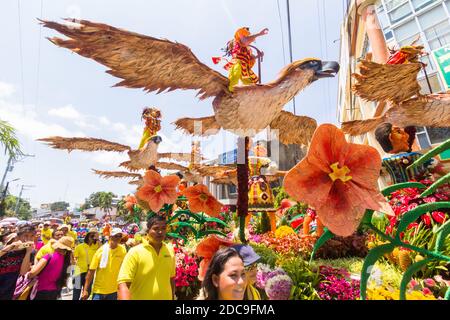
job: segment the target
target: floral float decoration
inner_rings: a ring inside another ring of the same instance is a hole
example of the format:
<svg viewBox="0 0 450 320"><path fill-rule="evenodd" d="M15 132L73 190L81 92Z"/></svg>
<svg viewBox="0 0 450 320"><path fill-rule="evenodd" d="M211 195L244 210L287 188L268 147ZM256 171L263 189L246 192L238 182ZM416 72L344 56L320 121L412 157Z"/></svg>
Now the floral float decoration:
<svg viewBox="0 0 450 320"><path fill-rule="evenodd" d="M387 235L372 224L372 217L375 210L387 213L394 217L384 204L374 189L368 190L371 195L367 204L368 209L364 209L365 213L361 214L354 209L348 211L353 227L342 227L339 222L347 219L345 213L340 211L352 201L340 185L342 199L349 202L342 204L337 203L327 212L323 212L320 200L327 197L331 198L331 203L325 205L329 207L333 202L333 187L329 188L324 174L318 170L316 163L310 161L319 160L320 168L326 170L327 161L334 161L333 156L341 154L346 143L342 131L331 125L322 125L316 131L313 137L311 147L306 158L295 167L287 174L285 182L285 189L292 197L316 204L317 212L327 229L321 238L316 242L311 259L319 248L336 234L344 236L353 232L359 226L372 230L386 242L371 249L366 257L361 271L360 296L363 301L367 298L367 282L370 275L368 271L381 256L388 254L398 247L415 251L426 257L406 267L400 286L399 296L402 300L406 299L406 289L413 275L428 263L435 260L450 261L450 257L442 254L446 238L450 233L450 221L445 222L435 232L437 236L435 247L433 251L412 245L402 240L402 233L414 222L427 212L434 212L450 208L450 201L432 202L426 202L409 209L402 217L393 236ZM351 143L347 145L356 150L350 154L351 162L344 162L342 166L331 167L329 178L333 179L332 174L340 180L350 182L356 178L368 168L366 163L357 160L370 154L371 167L379 172L381 164L380 156L372 153L371 149L366 149L362 154L356 151L372 147L365 146L353 147ZM424 198L435 192L437 188L450 181L450 172L428 187L418 182L399 183L385 188L381 193L386 197L399 190L406 188L415 188L426 189L419 197ZM317 195L318 200L314 203L314 197L310 197L309 190L305 191L304 174L314 175L315 181L319 181L317 188L327 196ZM415 162L412 167L420 164L428 160L432 157L450 148L450 139L440 146L424 155ZM363 190L358 190L351 195L356 198L355 208L361 209L365 202L358 202ZM369 178L374 179L374 175L371 172L360 186L368 185ZM450 299L450 288L445 295L445 299ZM299 168L307 168L304 172L299 172ZM328 218L333 212L337 217ZM376 206L368 207L378 203L379 208Z"/></svg>

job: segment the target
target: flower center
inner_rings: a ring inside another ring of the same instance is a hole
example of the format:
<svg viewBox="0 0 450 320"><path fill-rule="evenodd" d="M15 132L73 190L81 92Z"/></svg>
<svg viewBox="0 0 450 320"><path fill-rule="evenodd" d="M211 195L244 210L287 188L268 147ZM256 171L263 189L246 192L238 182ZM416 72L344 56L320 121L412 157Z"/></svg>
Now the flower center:
<svg viewBox="0 0 450 320"><path fill-rule="evenodd" d="M346 166L344 166L341 168L338 167L338 162L334 163L335 164L330 165L330 168L334 171L331 173L329 173L329 176L333 182L338 179L339 179L344 183L351 180L352 178L352 176L347 176L348 173L350 173L350 169Z"/></svg>
<svg viewBox="0 0 450 320"><path fill-rule="evenodd" d="M155 187L154 190L157 194L158 193L162 192L162 187L163 186L159 185Z"/></svg>
<svg viewBox="0 0 450 320"><path fill-rule="evenodd" d="M203 201L207 201L208 199L208 195L204 194L201 194L199 197L200 200Z"/></svg>

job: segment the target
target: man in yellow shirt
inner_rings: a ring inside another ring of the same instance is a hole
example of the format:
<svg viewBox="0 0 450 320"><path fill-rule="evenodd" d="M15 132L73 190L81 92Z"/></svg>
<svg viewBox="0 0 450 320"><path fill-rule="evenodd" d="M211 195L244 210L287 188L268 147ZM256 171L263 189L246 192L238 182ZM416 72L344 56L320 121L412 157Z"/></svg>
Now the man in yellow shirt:
<svg viewBox="0 0 450 320"><path fill-rule="evenodd" d="M38 264L37 263L41 258L47 254L51 254L56 250L54 250L52 245L56 242L63 236L63 232L60 230L56 230L58 231L53 232L52 237L47 243L47 244L42 247L35 255L34 264Z"/></svg>
<svg viewBox="0 0 450 320"><path fill-rule="evenodd" d="M78 239L77 231L76 233L73 229L73 223L69 222L68 227L69 225L69 230L67 234L67 235L72 237L74 240L76 244Z"/></svg>
<svg viewBox="0 0 450 320"><path fill-rule="evenodd" d="M93 295L92 300L117 300L117 279L120 268L126 254L126 250L124 246L120 244L122 237L122 232L120 228L114 228L111 232L109 242L98 249L93 258L89 267L81 299L86 300L89 296L88 287L89 289L95 273L95 279L93 285Z"/></svg>
<svg viewBox="0 0 450 320"><path fill-rule="evenodd" d="M175 255L172 246L163 242L166 234L167 223L165 218L157 215L148 218L147 224L148 234L148 243L147 241L130 249L125 258L122 264L117 281L118 283L118 300L173 300L175 291L175 282L176 268Z"/></svg>
<svg viewBox="0 0 450 320"><path fill-rule="evenodd" d="M48 243L51 238L52 240L52 235L53 231L50 227L50 222L48 221L46 221L42 230L41 231L41 237L44 244L45 245Z"/></svg>
<svg viewBox="0 0 450 320"><path fill-rule="evenodd" d="M86 235L83 243L76 246L73 254L75 261L74 281L73 294L73 300L79 300L81 295L82 288L85 283L87 273L91 262L96 252L100 246L99 237L98 231L94 229L90 229ZM90 288L88 290L90 293Z"/></svg>

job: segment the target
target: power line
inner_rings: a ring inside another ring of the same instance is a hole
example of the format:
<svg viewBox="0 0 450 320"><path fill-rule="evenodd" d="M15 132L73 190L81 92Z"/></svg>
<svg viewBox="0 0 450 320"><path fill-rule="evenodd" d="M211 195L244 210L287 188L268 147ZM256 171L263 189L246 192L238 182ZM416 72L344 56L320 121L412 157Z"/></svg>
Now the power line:
<svg viewBox="0 0 450 320"><path fill-rule="evenodd" d="M279 0L277 0L278 11L280 24L281 35L282 39L282 43L283 59L284 65L286 65L286 61L285 44L283 28L282 20L281 15L280 5Z"/></svg>
<svg viewBox="0 0 450 320"><path fill-rule="evenodd" d="M18 10L18 15L19 35L19 52L21 68L21 74L22 94L22 107L26 106L25 105L25 96L24 77L23 58L22 36L22 34L21 29L22 31L21 22L21 11L20 0L17 0Z"/></svg>
<svg viewBox="0 0 450 320"><path fill-rule="evenodd" d="M37 66L37 73L36 86L36 90L35 107L37 108L39 100L40 79L40 72L41 52L41 47L42 31L43 27L41 23L39 30L38 47ZM41 0L40 3L40 18L42 21L43 15L43 0Z"/></svg>
<svg viewBox="0 0 450 320"><path fill-rule="evenodd" d="M292 43L291 30L290 13L290 9L289 0L286 0L287 11L288 25L289 46L290 54L290 60L291 64L293 62ZM294 116L296 113L296 109L295 96L292 101L293 101L293 110Z"/></svg>
<svg viewBox="0 0 450 320"><path fill-rule="evenodd" d="M325 11L325 0L322 0L322 10L324 29L325 51L325 57L328 61L329 58L328 53L328 46L327 27L327 23ZM331 121L329 122L333 122L332 113L332 104L330 92L330 83L328 80L326 83L328 101L329 103L328 110L329 108L329 116Z"/></svg>

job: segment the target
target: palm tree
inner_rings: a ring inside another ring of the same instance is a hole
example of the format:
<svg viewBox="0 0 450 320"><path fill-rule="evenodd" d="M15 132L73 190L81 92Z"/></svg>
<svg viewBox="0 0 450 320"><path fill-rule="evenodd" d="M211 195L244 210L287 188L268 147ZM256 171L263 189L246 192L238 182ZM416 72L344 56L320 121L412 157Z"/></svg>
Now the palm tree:
<svg viewBox="0 0 450 320"><path fill-rule="evenodd" d="M111 192L100 192L99 197L99 207L103 210L108 214L109 214L109 212L112 208L112 201L115 196L116 198L116 195Z"/></svg>
<svg viewBox="0 0 450 320"><path fill-rule="evenodd" d="M10 157L15 158L23 154L21 150L20 149L20 144L16 136L15 130L8 122L1 120L0 121L0 144L2 144L5 148L5 153L8 153Z"/></svg>

